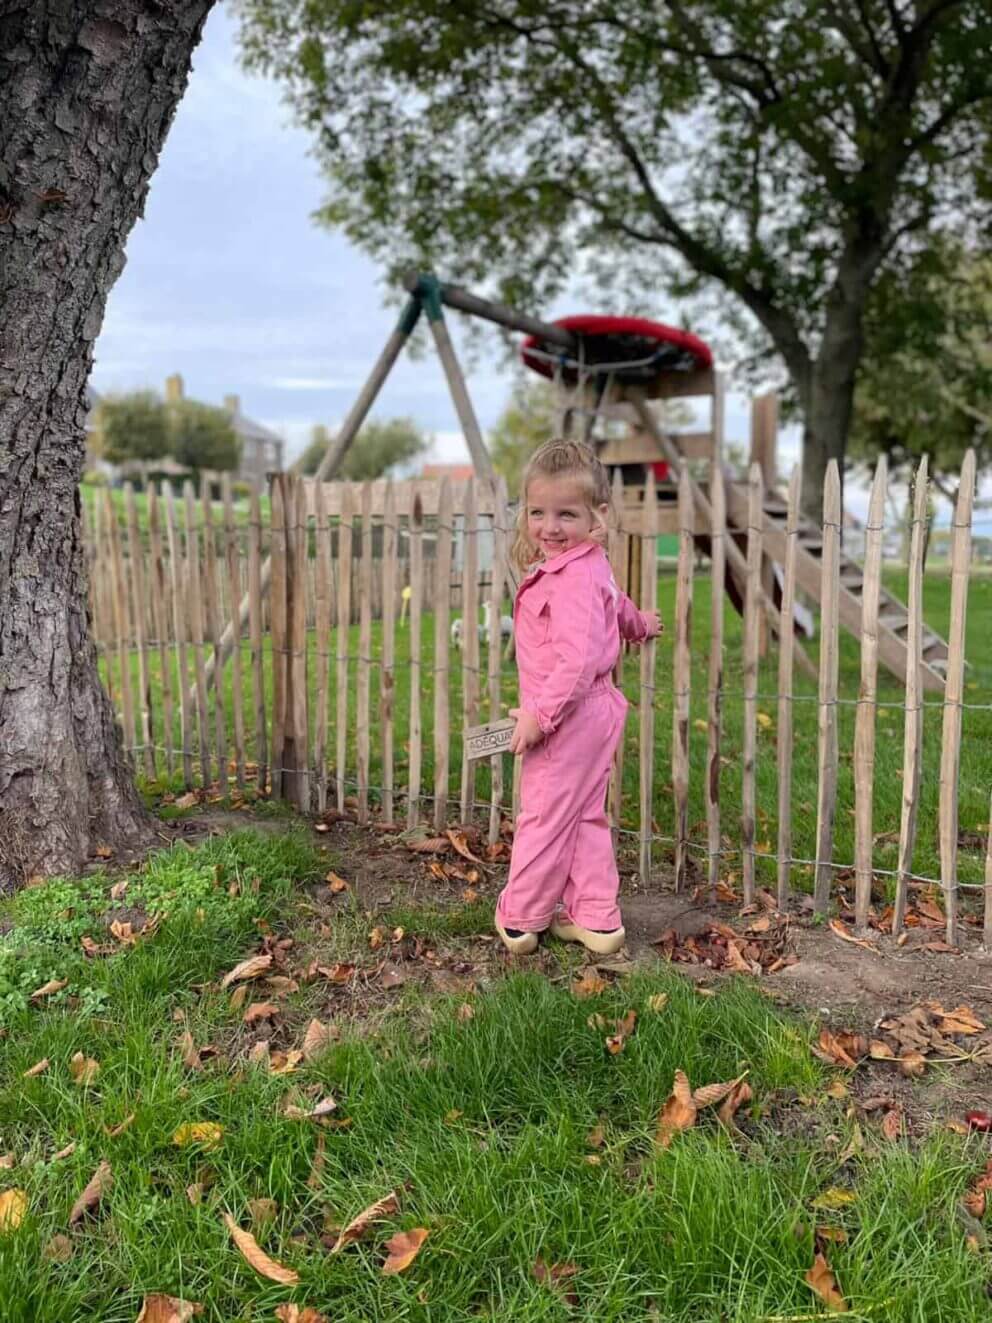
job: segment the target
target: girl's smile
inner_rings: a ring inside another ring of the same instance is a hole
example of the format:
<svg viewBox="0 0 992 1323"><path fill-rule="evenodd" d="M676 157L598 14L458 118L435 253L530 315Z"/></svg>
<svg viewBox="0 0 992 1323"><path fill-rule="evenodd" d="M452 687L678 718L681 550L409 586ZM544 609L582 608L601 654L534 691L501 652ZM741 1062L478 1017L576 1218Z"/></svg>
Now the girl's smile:
<svg viewBox="0 0 992 1323"><path fill-rule="evenodd" d="M528 483L526 512L528 536L547 559L558 556L588 540L600 519L605 519L605 506L598 519L588 503L588 495L581 483L570 477L535 477Z"/></svg>

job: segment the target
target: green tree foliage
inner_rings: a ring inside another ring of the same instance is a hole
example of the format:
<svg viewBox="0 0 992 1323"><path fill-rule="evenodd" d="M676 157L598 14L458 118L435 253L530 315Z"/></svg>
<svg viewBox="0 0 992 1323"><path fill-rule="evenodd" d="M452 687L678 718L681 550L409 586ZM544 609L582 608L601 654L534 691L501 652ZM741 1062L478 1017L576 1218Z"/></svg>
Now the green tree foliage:
<svg viewBox="0 0 992 1323"><path fill-rule="evenodd" d="M154 461L169 458L193 470L232 470L238 467L242 445L227 411L188 399L166 403L154 392L148 390L102 398L95 417L98 453L111 462Z"/></svg>
<svg viewBox="0 0 992 1323"><path fill-rule="evenodd" d="M947 255L928 252L902 276L888 275L880 282L867 328L869 352L858 381L849 455L853 462L873 468L882 453L887 457L891 477L908 483L924 454L928 455L931 477L936 489L952 500L956 499L958 477L967 448L975 448L979 472L992 466L992 261L971 258L956 250ZM916 308L916 315L901 320L896 314L907 308Z"/></svg>
<svg viewBox="0 0 992 1323"><path fill-rule="evenodd" d="M826 462L844 455L869 303L881 275L902 270L942 232L987 226L992 185L992 59L992 11L987 0L799 0L543 0L401 0L389 5L354 4L352 0L238 0L248 64L282 79L302 122L312 130L331 191L321 216L397 273L411 265L438 265L445 276L479 285L509 302L538 308L569 288L578 273L598 275L609 307L656 306L661 295L719 297L769 368L772 355L787 368L804 420L804 499L808 509L819 502Z"/></svg>
<svg viewBox="0 0 992 1323"><path fill-rule="evenodd" d="M184 399L165 406L169 421L169 443L171 456L179 463L194 470L232 470L238 467L241 453L241 444L230 415L226 410L192 400Z"/></svg>
<svg viewBox="0 0 992 1323"><path fill-rule="evenodd" d="M168 453L168 430L164 407L160 398L153 391L146 390L129 393L103 396L95 412L93 448L94 452L111 463L122 463L132 460L155 460Z"/></svg>
<svg viewBox="0 0 992 1323"><path fill-rule="evenodd" d="M405 417L386 420L371 420L362 428L347 452L338 476L349 481L362 481L380 477L425 453L431 444L431 439L412 418ZM311 440L299 461L299 471L308 476L315 473L326 451L331 434L323 424L313 427Z"/></svg>

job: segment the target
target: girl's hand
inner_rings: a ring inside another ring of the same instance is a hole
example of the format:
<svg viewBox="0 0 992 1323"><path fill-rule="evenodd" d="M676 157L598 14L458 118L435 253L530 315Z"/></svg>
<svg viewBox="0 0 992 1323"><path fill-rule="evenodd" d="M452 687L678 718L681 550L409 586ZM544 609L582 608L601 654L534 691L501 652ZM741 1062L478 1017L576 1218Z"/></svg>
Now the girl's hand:
<svg viewBox="0 0 992 1323"><path fill-rule="evenodd" d="M543 735L536 717L528 711L520 709L510 709L509 716L516 719L516 725L511 738L509 749L512 754L522 753L541 742Z"/></svg>
<svg viewBox="0 0 992 1323"><path fill-rule="evenodd" d="M659 612L655 611L642 612L646 630L645 639L657 637L663 630L663 626Z"/></svg>

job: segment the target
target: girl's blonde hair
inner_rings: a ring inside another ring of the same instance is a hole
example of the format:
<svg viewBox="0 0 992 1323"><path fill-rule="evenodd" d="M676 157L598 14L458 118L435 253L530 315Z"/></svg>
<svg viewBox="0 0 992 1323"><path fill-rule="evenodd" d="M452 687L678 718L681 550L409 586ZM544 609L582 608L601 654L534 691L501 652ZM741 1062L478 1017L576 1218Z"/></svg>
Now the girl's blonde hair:
<svg viewBox="0 0 992 1323"><path fill-rule="evenodd" d="M521 499L516 521L516 532L510 555L511 561L521 573L526 573L540 557L540 551L527 534L527 493L529 485L534 478L573 478L582 485L589 509L597 520L601 518L599 506L611 506L611 493L607 471L592 449L584 443L554 438L542 445L531 457L524 471L521 487Z"/></svg>

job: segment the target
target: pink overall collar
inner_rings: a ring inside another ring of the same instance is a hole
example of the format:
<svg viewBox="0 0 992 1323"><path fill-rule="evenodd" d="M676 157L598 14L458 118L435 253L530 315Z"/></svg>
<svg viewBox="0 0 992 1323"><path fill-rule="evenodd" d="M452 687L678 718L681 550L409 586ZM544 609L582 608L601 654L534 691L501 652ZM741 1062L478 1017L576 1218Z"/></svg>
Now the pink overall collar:
<svg viewBox="0 0 992 1323"><path fill-rule="evenodd" d="M527 579L535 579L541 573L547 574L556 572L595 549L602 550L597 543L586 541L569 550L547 561L542 561L535 565L533 569L529 571Z"/></svg>

